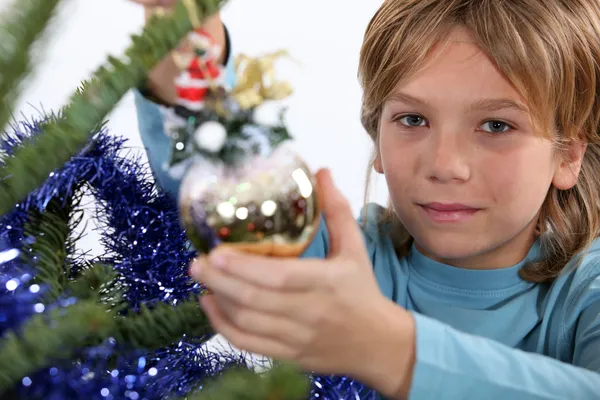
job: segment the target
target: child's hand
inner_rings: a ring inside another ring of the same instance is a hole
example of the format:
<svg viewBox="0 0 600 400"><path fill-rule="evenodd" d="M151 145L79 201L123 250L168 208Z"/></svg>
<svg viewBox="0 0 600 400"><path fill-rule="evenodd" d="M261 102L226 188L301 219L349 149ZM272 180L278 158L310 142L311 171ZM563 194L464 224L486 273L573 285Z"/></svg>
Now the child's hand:
<svg viewBox="0 0 600 400"><path fill-rule="evenodd" d="M376 383L376 378L370 374L380 374L379 366L387 363L383 358L401 358L402 354L389 354L403 350L389 347L399 339L388 340L391 326L407 321L398 319L398 315L409 317L407 312L386 299L378 288L361 232L346 200L335 187L328 172L320 172L318 179L330 236L330 256L326 259L282 259L235 253L230 250L216 249L209 257L198 261L190 268L192 276L207 285L214 294L201 296L201 303L214 328L238 348L282 360L295 361L308 370L324 374L328 373L350 375L369 383Z"/></svg>

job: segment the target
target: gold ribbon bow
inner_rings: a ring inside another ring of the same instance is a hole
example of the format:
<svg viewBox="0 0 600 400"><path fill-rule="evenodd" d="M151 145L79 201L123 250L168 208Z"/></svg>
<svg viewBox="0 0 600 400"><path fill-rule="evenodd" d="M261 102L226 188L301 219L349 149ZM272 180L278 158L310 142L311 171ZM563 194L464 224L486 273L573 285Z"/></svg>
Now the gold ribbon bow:
<svg viewBox="0 0 600 400"><path fill-rule="evenodd" d="M288 82L275 80L275 61L280 58L288 55L287 51L281 50L264 56L255 58L242 54L238 55L235 60L235 69L237 77L236 85L232 90L231 95L243 109L248 109L256 106L268 100L279 100L287 97L291 95L293 91L291 86Z"/></svg>

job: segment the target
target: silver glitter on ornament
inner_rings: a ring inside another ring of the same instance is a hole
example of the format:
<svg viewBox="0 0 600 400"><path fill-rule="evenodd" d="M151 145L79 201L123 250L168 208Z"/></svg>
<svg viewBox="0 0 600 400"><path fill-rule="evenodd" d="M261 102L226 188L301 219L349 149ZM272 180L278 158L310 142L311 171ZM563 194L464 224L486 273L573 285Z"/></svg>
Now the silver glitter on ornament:
<svg viewBox="0 0 600 400"><path fill-rule="evenodd" d="M227 245L242 251L275 256L299 256L311 241L319 225L320 209L317 199L314 177L302 159L285 146L280 146L268 157L257 156L237 167L200 160L189 169L182 183L179 196L179 205L181 220L192 242L199 251L206 251L216 245Z"/></svg>

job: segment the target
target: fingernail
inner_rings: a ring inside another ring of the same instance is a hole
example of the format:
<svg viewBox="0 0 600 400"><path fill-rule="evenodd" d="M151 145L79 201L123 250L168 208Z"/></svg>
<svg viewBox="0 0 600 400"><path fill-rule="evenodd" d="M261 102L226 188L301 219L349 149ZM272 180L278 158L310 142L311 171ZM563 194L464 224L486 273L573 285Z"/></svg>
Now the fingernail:
<svg viewBox="0 0 600 400"><path fill-rule="evenodd" d="M321 184L329 185L333 185L333 181L332 177L331 172L328 168L324 168L319 171L319 179Z"/></svg>
<svg viewBox="0 0 600 400"><path fill-rule="evenodd" d="M198 277L202 272L205 263L203 258L196 258L193 262L188 270L189 275L193 277Z"/></svg>

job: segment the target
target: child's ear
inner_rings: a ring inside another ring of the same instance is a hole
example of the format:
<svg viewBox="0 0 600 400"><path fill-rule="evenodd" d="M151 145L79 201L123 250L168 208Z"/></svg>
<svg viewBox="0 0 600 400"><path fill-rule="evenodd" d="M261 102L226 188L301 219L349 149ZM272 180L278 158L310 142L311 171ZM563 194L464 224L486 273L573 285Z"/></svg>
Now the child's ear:
<svg viewBox="0 0 600 400"><path fill-rule="evenodd" d="M381 159L381 155L379 150L378 148L373 162L373 167L376 172L380 174L383 174L383 168Z"/></svg>
<svg viewBox="0 0 600 400"><path fill-rule="evenodd" d="M567 190L576 185L581 168L585 152L587 148L587 140L585 139L573 140L566 144L566 148L559 150L560 154L560 160L556 167L556 169L552 183L554 187L560 190Z"/></svg>

